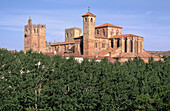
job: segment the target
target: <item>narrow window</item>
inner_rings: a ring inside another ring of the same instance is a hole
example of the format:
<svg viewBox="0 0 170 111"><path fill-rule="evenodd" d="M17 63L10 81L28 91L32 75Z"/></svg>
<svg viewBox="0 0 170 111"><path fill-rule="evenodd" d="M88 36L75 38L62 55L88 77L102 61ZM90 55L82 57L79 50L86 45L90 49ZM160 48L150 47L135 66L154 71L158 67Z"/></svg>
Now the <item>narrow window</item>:
<svg viewBox="0 0 170 111"><path fill-rule="evenodd" d="M95 44L95 48L97 48L97 41Z"/></svg>
<svg viewBox="0 0 170 111"><path fill-rule="evenodd" d="M105 48L105 42L102 43L102 48Z"/></svg>
<svg viewBox="0 0 170 111"><path fill-rule="evenodd" d="M27 41L27 44L29 44L29 41Z"/></svg>
<svg viewBox="0 0 170 111"><path fill-rule="evenodd" d="M118 29L116 32L116 35L120 34L119 33Z"/></svg>
<svg viewBox="0 0 170 111"><path fill-rule="evenodd" d="M103 28L103 36L105 36L105 30Z"/></svg>
<svg viewBox="0 0 170 111"><path fill-rule="evenodd" d="M113 32L111 32L111 37L113 34Z"/></svg>
<svg viewBox="0 0 170 111"><path fill-rule="evenodd" d="M99 34L99 30L97 30L97 34Z"/></svg>
<svg viewBox="0 0 170 111"><path fill-rule="evenodd" d="M66 38L70 37L69 36L68 32L66 35Z"/></svg>
<svg viewBox="0 0 170 111"><path fill-rule="evenodd" d="M93 22L93 18L91 18L91 22Z"/></svg>
<svg viewBox="0 0 170 111"><path fill-rule="evenodd" d="M87 18L85 18L85 22L87 22Z"/></svg>

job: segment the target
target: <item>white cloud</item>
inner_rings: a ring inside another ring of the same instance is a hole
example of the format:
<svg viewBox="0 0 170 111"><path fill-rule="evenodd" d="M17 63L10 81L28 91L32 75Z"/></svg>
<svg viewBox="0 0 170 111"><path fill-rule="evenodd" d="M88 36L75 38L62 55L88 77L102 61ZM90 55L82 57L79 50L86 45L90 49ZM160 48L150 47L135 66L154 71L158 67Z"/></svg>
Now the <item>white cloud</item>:
<svg viewBox="0 0 170 111"><path fill-rule="evenodd" d="M154 11L151 10L149 11L148 11L144 14L149 15Z"/></svg>

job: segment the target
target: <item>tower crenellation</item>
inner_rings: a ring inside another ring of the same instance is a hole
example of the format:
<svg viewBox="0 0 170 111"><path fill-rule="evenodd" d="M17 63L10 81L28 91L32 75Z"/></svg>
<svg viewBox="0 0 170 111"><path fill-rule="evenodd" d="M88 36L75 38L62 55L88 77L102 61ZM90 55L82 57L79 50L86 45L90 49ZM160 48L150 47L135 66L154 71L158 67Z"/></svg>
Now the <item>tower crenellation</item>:
<svg viewBox="0 0 170 111"><path fill-rule="evenodd" d="M32 20L33 19L29 18L28 23L28 25L25 25L24 34L24 51L26 51L30 49L33 49L33 51L41 52L45 52L46 48L46 25L38 24L39 25L32 24Z"/></svg>

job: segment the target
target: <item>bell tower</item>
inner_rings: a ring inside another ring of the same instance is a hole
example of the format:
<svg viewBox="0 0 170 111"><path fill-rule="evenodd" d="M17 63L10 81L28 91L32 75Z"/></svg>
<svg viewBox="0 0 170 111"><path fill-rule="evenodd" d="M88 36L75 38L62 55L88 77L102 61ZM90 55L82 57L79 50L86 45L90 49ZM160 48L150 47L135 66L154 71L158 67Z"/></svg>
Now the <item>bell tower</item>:
<svg viewBox="0 0 170 111"><path fill-rule="evenodd" d="M83 55L94 55L95 53L95 43L94 45L95 41L95 18L96 16L89 12L85 14L83 16L82 14L83 20Z"/></svg>

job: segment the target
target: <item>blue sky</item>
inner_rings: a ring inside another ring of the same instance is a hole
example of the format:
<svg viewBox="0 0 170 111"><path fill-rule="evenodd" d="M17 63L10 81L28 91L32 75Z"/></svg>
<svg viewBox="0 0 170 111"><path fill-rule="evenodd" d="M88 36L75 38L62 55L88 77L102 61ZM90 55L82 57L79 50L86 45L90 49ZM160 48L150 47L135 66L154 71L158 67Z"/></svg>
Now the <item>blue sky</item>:
<svg viewBox="0 0 170 111"><path fill-rule="evenodd" d="M64 34L65 28L71 28L75 26L82 29L83 25L82 20L81 14L82 15L88 12L88 6L90 6L90 12L96 15L96 26L106 23L109 23L123 27L122 34L133 34L138 35L144 37L144 49L146 50L163 51L170 50L170 0L0 0L0 48L6 48L10 50L24 50L24 25L26 25L30 15L33 21L33 24L46 24L47 29L46 30L46 38L48 42L60 42L64 41Z"/></svg>

